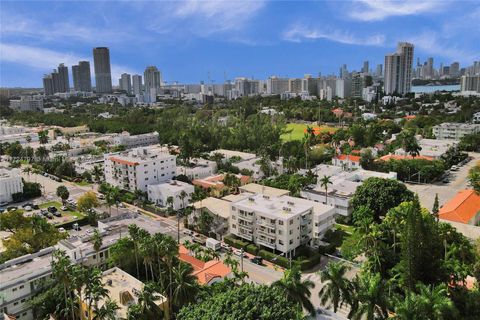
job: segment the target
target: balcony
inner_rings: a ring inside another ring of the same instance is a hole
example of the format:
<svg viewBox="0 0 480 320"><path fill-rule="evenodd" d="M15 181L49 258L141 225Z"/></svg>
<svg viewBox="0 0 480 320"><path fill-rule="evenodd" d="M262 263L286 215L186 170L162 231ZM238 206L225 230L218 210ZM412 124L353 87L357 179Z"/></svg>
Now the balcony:
<svg viewBox="0 0 480 320"><path fill-rule="evenodd" d="M243 220L248 222L252 222L253 220L253 215L249 215L239 214L238 217L239 220Z"/></svg>
<svg viewBox="0 0 480 320"><path fill-rule="evenodd" d="M257 228L257 233L268 237L271 238L275 239L276 238L276 234L273 232L274 233L267 231L269 230L259 228L258 230Z"/></svg>
<svg viewBox="0 0 480 320"><path fill-rule="evenodd" d="M273 242L273 243L265 239L257 238L256 244L260 245L273 249L277 248L276 247L275 242Z"/></svg>

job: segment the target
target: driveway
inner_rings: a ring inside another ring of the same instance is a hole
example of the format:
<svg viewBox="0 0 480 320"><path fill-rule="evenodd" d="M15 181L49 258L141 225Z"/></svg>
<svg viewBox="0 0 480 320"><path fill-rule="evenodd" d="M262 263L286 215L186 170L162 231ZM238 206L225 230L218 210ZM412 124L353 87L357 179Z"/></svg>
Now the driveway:
<svg viewBox="0 0 480 320"><path fill-rule="evenodd" d="M468 188L468 172L480 159L480 153L468 153L473 159L457 171L452 171L450 175L450 182L445 184L440 182L435 184L406 184L409 190L418 194L422 206L430 210L432 209L436 193L438 195L440 207L450 200L459 191Z"/></svg>

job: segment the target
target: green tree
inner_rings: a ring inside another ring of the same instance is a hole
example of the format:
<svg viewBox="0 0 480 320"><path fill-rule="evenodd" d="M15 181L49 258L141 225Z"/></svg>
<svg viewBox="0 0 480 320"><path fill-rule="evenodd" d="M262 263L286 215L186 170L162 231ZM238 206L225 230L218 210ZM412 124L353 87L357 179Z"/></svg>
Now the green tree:
<svg viewBox="0 0 480 320"><path fill-rule="evenodd" d="M356 287L355 295L354 299L358 301L358 307L353 310L351 317L354 320L358 320L365 319L369 320L380 319L385 319L387 316L387 294L384 281L379 273L373 274L367 272L358 277L353 281L357 282Z"/></svg>
<svg viewBox="0 0 480 320"><path fill-rule="evenodd" d="M334 262L330 262L327 266L327 268L320 273L320 278L323 284L324 284L319 292L320 302L321 300L322 305L329 305L333 306L334 312L346 302L347 302L349 298L348 289L348 281L345 277L348 267L344 263Z"/></svg>
<svg viewBox="0 0 480 320"><path fill-rule="evenodd" d="M309 280L302 280L300 268L295 264L291 269L285 270L282 278L271 285L275 286L282 290L288 300L292 300L296 302L300 308L302 307L309 312L312 316L315 315L315 309L313 305L310 300L311 293L311 289L315 286L313 282Z"/></svg>
<svg viewBox="0 0 480 320"><path fill-rule="evenodd" d="M432 209L432 213L438 222L439 218L439 203L438 194L435 195L434 203Z"/></svg>
<svg viewBox="0 0 480 320"><path fill-rule="evenodd" d="M92 237L93 247L96 253L97 253L97 255L101 248L103 243L103 239L98 229L99 228L94 229L94 232Z"/></svg>
<svg viewBox="0 0 480 320"><path fill-rule="evenodd" d="M182 320L213 319L236 320L261 319L266 320L291 319L298 319L298 308L297 303L287 298L279 288L262 285L247 284L243 284L238 287L231 287L222 292L212 295L197 303L184 306L177 315L177 319Z"/></svg>
<svg viewBox="0 0 480 320"><path fill-rule="evenodd" d="M62 204L65 204L65 202L69 197L70 195L68 190L66 186L62 185L61 185L57 187L56 191L56 195L62 199Z"/></svg>
<svg viewBox="0 0 480 320"><path fill-rule="evenodd" d="M156 303L160 298L161 300L161 295L157 291L156 286L153 282L149 282L145 284L143 289L140 293L138 297L138 303L140 307L140 311L142 316L138 319L159 319L161 311L160 310Z"/></svg>
<svg viewBox="0 0 480 320"><path fill-rule="evenodd" d="M392 179L386 179L374 177L365 180L363 184L357 188L351 200L351 204L354 209L363 206L369 207L375 214L375 220L379 221L381 216L385 215L389 209L394 207L405 201L411 201L413 198L413 193L402 183Z"/></svg>
<svg viewBox="0 0 480 320"><path fill-rule="evenodd" d="M116 302L109 299L107 299L103 305L97 310L96 309L95 315L92 320L116 320L117 318L116 310L120 309L119 308L119 307L116 303Z"/></svg>
<svg viewBox="0 0 480 320"><path fill-rule="evenodd" d="M79 210L83 212L87 212L90 208L91 209L95 208L99 206L99 202L96 195L93 191L88 191L78 198L77 202L77 206Z"/></svg>
<svg viewBox="0 0 480 320"><path fill-rule="evenodd" d="M332 184L331 177L329 176L324 175L320 180L320 186L324 188L325 190L325 204L328 204L328 185L331 184Z"/></svg>
<svg viewBox="0 0 480 320"><path fill-rule="evenodd" d="M196 295L199 290L199 287L196 278L193 274L193 270L192 265L181 262L173 269L173 274L172 283L170 284L173 288L172 292L173 304L176 310L178 310L189 303L194 302Z"/></svg>

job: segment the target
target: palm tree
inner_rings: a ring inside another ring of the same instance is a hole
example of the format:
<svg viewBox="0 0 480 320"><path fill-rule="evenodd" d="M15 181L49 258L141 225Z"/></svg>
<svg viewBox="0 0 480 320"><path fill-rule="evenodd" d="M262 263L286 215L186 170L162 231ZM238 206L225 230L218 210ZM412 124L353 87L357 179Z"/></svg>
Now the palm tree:
<svg viewBox="0 0 480 320"><path fill-rule="evenodd" d="M138 248L140 237L140 233L139 235L140 228L136 225L131 223L128 227L129 235L133 242L134 246L134 252L136 264L137 278L138 279L140 278L139 273L138 253Z"/></svg>
<svg viewBox="0 0 480 320"><path fill-rule="evenodd" d="M40 147L36 149L35 154L36 157L39 158L41 163L43 163L48 156L49 152L44 146L40 146Z"/></svg>
<svg viewBox="0 0 480 320"><path fill-rule="evenodd" d="M76 264L74 265L73 265L71 270L71 274L73 281L72 280L73 287L76 292L76 297L81 297L82 291L82 289L86 284L89 280L89 272L87 268L80 264ZM80 314L79 316L80 320L82 317Z"/></svg>
<svg viewBox="0 0 480 320"><path fill-rule="evenodd" d="M163 263L162 259L164 255L164 245L166 236L164 234L160 233L156 233L152 238L155 252L156 260L157 260L158 272L157 278L159 283L162 288L166 288L165 287L164 279L162 277L162 263Z"/></svg>
<svg viewBox="0 0 480 320"><path fill-rule="evenodd" d="M344 277L349 268L344 263L338 262L332 262L328 264L327 268L320 273L320 278L324 285L319 292L320 301L322 305L332 305L335 313L340 305L340 308L343 304L343 303L348 301L348 280Z"/></svg>
<svg viewBox="0 0 480 320"><path fill-rule="evenodd" d="M138 299L138 303L140 306L141 314L143 315L142 319L159 319L158 314L159 312L158 307L155 302L160 299L160 295L158 293L154 283L148 282L150 283L146 283L143 289L139 294Z"/></svg>
<svg viewBox="0 0 480 320"><path fill-rule="evenodd" d="M315 315L315 309L313 305L310 300L311 293L311 289L315 286L313 282L309 280L301 280L301 274L300 269L296 264L292 268L285 271L282 278L271 285L281 289L284 293L287 299L295 301L298 305L302 307L309 312L312 316Z"/></svg>
<svg viewBox="0 0 480 320"><path fill-rule="evenodd" d="M71 292L72 281L71 272L71 262L69 258L64 251L57 250L53 252L52 268L52 272L54 279L61 283L63 287L64 301L66 309L65 310L67 314L70 311L73 320L74 318L74 303L70 296Z"/></svg>
<svg viewBox="0 0 480 320"><path fill-rule="evenodd" d="M119 308L115 301L110 300L112 299L107 299L107 300L102 307L95 311L95 315L93 319L94 320L115 320L117 319L116 312Z"/></svg>
<svg viewBox="0 0 480 320"><path fill-rule="evenodd" d="M93 247L97 255L101 248L103 243L102 238L98 229L95 229L92 237Z"/></svg>
<svg viewBox="0 0 480 320"><path fill-rule="evenodd" d="M385 291L385 285L379 273L372 274L366 271L361 277L357 277L355 280L358 284L358 289L356 293L356 298L359 302L358 307L352 315L352 320L362 320L360 319L372 320L380 318L386 318L387 314L386 304L387 306L387 294Z"/></svg>
<svg viewBox="0 0 480 320"><path fill-rule="evenodd" d="M417 284L418 296L418 300L422 308L426 318L433 319L445 319L446 315L455 313L456 309L452 301L448 296L448 291L447 286L443 284L436 286L427 286L421 283Z"/></svg>
<svg viewBox="0 0 480 320"><path fill-rule="evenodd" d="M116 204L116 199L114 198L114 194L111 188L106 192L105 201L106 199L106 203L109 209L109 214L111 217L111 206L115 204ZM117 213L118 215L118 212Z"/></svg>
<svg viewBox="0 0 480 320"><path fill-rule="evenodd" d="M96 182L99 182L100 181L100 177L101 177L103 173L99 166L95 165L93 168L92 173L94 175Z"/></svg>
<svg viewBox="0 0 480 320"><path fill-rule="evenodd" d="M145 269L145 274L148 281L148 270L149 268L152 282L154 279L153 263L155 258L156 252L156 248L155 244L150 235L146 232L141 236L139 248L140 254L143 258L143 262ZM143 233L144 229L139 232Z"/></svg>
<svg viewBox="0 0 480 320"><path fill-rule="evenodd" d="M197 292L199 288L196 278L193 274L193 269L191 265L179 261L179 263L173 270L173 277L171 285L172 287L172 294L173 304L178 311L182 306L194 301Z"/></svg>
<svg viewBox="0 0 480 320"><path fill-rule="evenodd" d="M97 313L100 309L98 306L99 301L107 297L108 297L109 291L105 288L104 288L102 283L100 281L93 286L93 289L91 293L94 303L94 312L90 314L97 314Z"/></svg>
<svg viewBox="0 0 480 320"><path fill-rule="evenodd" d="M326 198L325 204L328 204L328 185L331 184L332 184L331 177L332 176L328 176L324 175L320 180L320 186L324 188L325 190L325 200Z"/></svg>
<svg viewBox="0 0 480 320"><path fill-rule="evenodd" d="M30 166L27 166L23 169L23 173L26 173L28 177L28 181L30 181L30 175L32 171L32 168Z"/></svg>
<svg viewBox="0 0 480 320"><path fill-rule="evenodd" d="M403 320L417 320L419 315L418 310L418 301L416 295L408 291L405 297L399 297L394 299L395 311L394 319Z"/></svg>

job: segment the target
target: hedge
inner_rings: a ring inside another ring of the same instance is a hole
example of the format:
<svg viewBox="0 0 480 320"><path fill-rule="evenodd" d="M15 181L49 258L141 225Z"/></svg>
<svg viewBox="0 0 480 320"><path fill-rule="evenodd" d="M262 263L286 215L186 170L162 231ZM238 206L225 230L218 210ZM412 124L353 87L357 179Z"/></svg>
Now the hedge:
<svg viewBox="0 0 480 320"><path fill-rule="evenodd" d="M250 244L246 246L246 251L251 254L256 255L258 255L259 248L253 244Z"/></svg>
<svg viewBox="0 0 480 320"><path fill-rule="evenodd" d="M244 241L237 239L234 238L230 236L225 236L223 241L233 247L238 248L238 249L247 247L248 243Z"/></svg>
<svg viewBox="0 0 480 320"><path fill-rule="evenodd" d="M61 224L56 225L57 228L63 227L65 229L69 229L73 228L73 224L78 223L79 226L83 226L89 224L88 217L87 218L86 216L76 220L72 220L68 222Z"/></svg>
<svg viewBox="0 0 480 320"><path fill-rule="evenodd" d="M259 250L258 255L259 255L264 259L284 268L289 268L290 264L289 259L288 259L284 257L262 249L263 250Z"/></svg>
<svg viewBox="0 0 480 320"><path fill-rule="evenodd" d="M320 263L321 255L317 253L315 253L315 254L307 259L300 260L300 267L302 271L311 269L315 266Z"/></svg>

